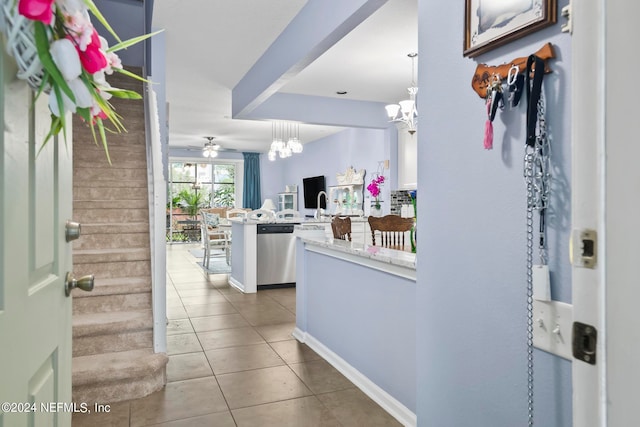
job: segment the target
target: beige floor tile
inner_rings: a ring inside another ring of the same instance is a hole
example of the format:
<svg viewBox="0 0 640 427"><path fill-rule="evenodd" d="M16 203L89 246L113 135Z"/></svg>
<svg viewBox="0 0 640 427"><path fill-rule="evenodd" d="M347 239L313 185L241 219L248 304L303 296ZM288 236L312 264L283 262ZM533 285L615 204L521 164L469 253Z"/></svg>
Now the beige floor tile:
<svg viewBox="0 0 640 427"><path fill-rule="evenodd" d="M74 413L72 417L72 427L93 427L97 426L112 427L129 427L130 411L130 402L120 402L118 403L109 404L109 412L103 412L97 413L93 412L84 414L80 413Z"/></svg>
<svg viewBox="0 0 640 427"><path fill-rule="evenodd" d="M149 427L237 427L230 412L226 412L223 412L211 414L174 421L154 425Z"/></svg>
<svg viewBox="0 0 640 427"><path fill-rule="evenodd" d="M244 328L227 329L221 330L196 333L204 350L210 350L214 349L239 346L265 343L262 337L252 328L248 327Z"/></svg>
<svg viewBox="0 0 640 427"><path fill-rule="evenodd" d="M167 367L167 381L171 382L196 378L211 376L214 375L207 359L203 352L198 352L196 353L190 353L173 355L169 356L169 361Z"/></svg>
<svg viewBox="0 0 640 427"><path fill-rule="evenodd" d="M168 319L172 320L181 319L187 319L188 317L187 313L184 308L183 306L171 306L167 307L167 312L166 314Z"/></svg>
<svg viewBox="0 0 640 427"><path fill-rule="evenodd" d="M367 426L368 427L386 427L401 426L401 424L379 406L372 400L357 388L351 388L346 390L318 395L318 399L340 420L341 424L345 427Z"/></svg>
<svg viewBox="0 0 640 427"><path fill-rule="evenodd" d="M228 409L217 382L214 377L208 377L176 382L168 383L164 389L143 398L131 402L131 427L150 425L213 413L227 411Z"/></svg>
<svg viewBox="0 0 640 427"><path fill-rule="evenodd" d="M260 335L268 342L283 341L292 339L292 333L295 328L295 322L290 322L286 323L272 325L258 326L255 328Z"/></svg>
<svg viewBox="0 0 640 427"><path fill-rule="evenodd" d="M173 335L167 336L167 354L170 355L199 352L203 350L197 337L195 333L185 334Z"/></svg>
<svg viewBox="0 0 640 427"><path fill-rule="evenodd" d="M232 412L238 427L341 427L341 425L329 410L315 397L311 396L255 406L233 410Z"/></svg>
<svg viewBox="0 0 640 427"><path fill-rule="evenodd" d="M266 306L259 304L248 306L239 307L237 304L233 304L243 316L252 326L257 326L277 324L291 322L295 322L295 315L283 307L276 303L276 306Z"/></svg>
<svg viewBox="0 0 640 427"><path fill-rule="evenodd" d="M177 297L167 297L166 300L166 307L168 308L172 308L183 307L183 303L179 296L175 296Z"/></svg>
<svg viewBox="0 0 640 427"><path fill-rule="evenodd" d="M246 327L250 326L240 314L226 314L217 316L197 317L191 319L191 324L193 325L193 329L197 332L201 332Z"/></svg>
<svg viewBox="0 0 640 427"><path fill-rule="evenodd" d="M282 341L269 343L271 346L286 363L290 364L321 359L321 357L305 344L303 344L294 339L292 340Z"/></svg>
<svg viewBox="0 0 640 427"><path fill-rule="evenodd" d="M312 361L289 365L290 367L314 394L318 394L342 390L352 388L353 384L343 375L327 362L322 359Z"/></svg>
<svg viewBox="0 0 640 427"><path fill-rule="evenodd" d="M192 305L212 304L219 303L228 303L227 299L223 295L218 292L212 292L205 295L188 296L184 296L180 299L185 306Z"/></svg>
<svg viewBox="0 0 640 427"><path fill-rule="evenodd" d="M228 301L232 303L254 304L265 303L272 303L275 301L266 294L261 291L249 294L237 293L229 294L225 296Z"/></svg>
<svg viewBox="0 0 640 427"><path fill-rule="evenodd" d="M284 361L265 343L256 345L233 347L211 350L206 351L206 356L213 370L216 375L228 373L284 365Z"/></svg>
<svg viewBox="0 0 640 427"><path fill-rule="evenodd" d="M195 332L189 319L172 319L168 320L167 327L167 335L172 335L190 333Z"/></svg>
<svg viewBox="0 0 640 427"><path fill-rule="evenodd" d="M190 318L217 315L237 313L237 311L233 305L227 302L222 302L224 303L207 304L189 305L185 305L185 309L187 313Z"/></svg>
<svg viewBox="0 0 640 427"><path fill-rule="evenodd" d="M172 282L176 285L183 283L189 283L207 281L207 279L205 275L193 269L188 271L187 270L174 273L168 273L171 278Z"/></svg>
<svg viewBox="0 0 640 427"><path fill-rule="evenodd" d="M179 289L175 292L181 297L190 297L194 296L213 295L222 295L218 290L211 286L210 287L197 289Z"/></svg>
<svg viewBox="0 0 640 427"><path fill-rule="evenodd" d="M280 366L242 372L225 374L217 376L221 389L230 408L234 409L295 398L311 395L310 391L298 377L286 366Z"/></svg>
<svg viewBox="0 0 640 427"><path fill-rule="evenodd" d="M205 278L198 279L193 277L189 282L174 282L174 286L179 294L181 290L204 289L215 289L215 286L211 283Z"/></svg>

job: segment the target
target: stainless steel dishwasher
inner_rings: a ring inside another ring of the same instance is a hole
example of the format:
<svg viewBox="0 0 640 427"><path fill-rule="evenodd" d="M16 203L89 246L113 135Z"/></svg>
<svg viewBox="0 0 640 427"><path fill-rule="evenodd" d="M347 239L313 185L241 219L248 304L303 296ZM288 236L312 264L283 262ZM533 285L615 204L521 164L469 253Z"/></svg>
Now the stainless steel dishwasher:
<svg viewBox="0 0 640 427"><path fill-rule="evenodd" d="M296 239L293 233L295 224L290 223L286 224L261 224L257 225L257 286L272 285L294 284L296 280L296 262L295 247Z"/></svg>

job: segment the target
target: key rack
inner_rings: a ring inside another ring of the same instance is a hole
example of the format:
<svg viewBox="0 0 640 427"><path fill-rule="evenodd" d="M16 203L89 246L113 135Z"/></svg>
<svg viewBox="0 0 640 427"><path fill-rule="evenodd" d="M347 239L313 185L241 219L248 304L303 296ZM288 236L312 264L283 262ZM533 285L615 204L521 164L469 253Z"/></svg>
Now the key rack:
<svg viewBox="0 0 640 427"><path fill-rule="evenodd" d="M497 79L505 83L509 74L509 70L514 66L518 66L518 75L525 72L528 57L519 57L507 63L496 66L490 66L486 64L478 64L475 71L471 84L472 88L482 99L486 99L488 94L488 89L490 89L493 82ZM544 60L545 64L545 73L549 73L552 71L548 66L548 60L556 57L551 43L547 43L534 54Z"/></svg>

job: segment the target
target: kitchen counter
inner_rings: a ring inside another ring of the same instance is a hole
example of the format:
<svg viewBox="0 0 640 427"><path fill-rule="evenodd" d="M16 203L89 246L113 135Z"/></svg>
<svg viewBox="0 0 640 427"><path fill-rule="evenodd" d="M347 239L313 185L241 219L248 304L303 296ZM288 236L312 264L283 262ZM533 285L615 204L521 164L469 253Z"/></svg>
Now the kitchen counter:
<svg viewBox="0 0 640 427"><path fill-rule="evenodd" d="M404 425L416 425L416 362L415 358L416 336L415 306L416 288L416 256L412 253L339 240L327 239L318 232L324 225L307 223L296 226L295 234L298 238L296 253L296 327L293 334L298 341L304 342L390 413Z"/></svg>

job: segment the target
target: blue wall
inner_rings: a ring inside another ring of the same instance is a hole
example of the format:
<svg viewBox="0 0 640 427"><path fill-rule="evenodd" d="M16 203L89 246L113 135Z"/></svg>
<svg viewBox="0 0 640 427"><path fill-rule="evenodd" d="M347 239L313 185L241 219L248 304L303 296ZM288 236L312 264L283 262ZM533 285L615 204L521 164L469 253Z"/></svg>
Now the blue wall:
<svg viewBox="0 0 640 427"><path fill-rule="evenodd" d="M327 187L337 184L336 173L344 173L348 167L352 166L357 170L366 169L365 188L378 166L378 162L386 159L395 158L397 163L397 156L392 156L391 152L397 150L396 133L395 126L386 130L350 128L324 138L305 144L303 152L286 159L278 159L273 162L269 161L266 155L261 156L261 168L262 180L261 185L263 198L271 198L277 202L277 194L284 191L285 184L298 184L299 211L304 214L314 214L312 209L304 209L302 179L306 177L321 175L325 176ZM389 191L395 183L395 176L383 188L383 200L389 200ZM392 163L391 169L383 171L384 176L397 175L394 171L395 167ZM365 204L369 203L369 193L364 189Z"/></svg>
<svg viewBox="0 0 640 427"><path fill-rule="evenodd" d="M494 122L494 150L483 150L483 135L486 116L484 103L469 86L478 62L498 65L532 53L549 41L554 44L557 58L550 63L554 73L545 77L548 128L551 138L554 182L548 230L553 299L571 302L571 277L568 255L570 206L570 36L561 33L558 24L473 59L462 58L464 2L419 0L419 51L420 121L418 136L418 288L417 295L418 425L423 426L478 426L507 427L527 425L526 285L525 190L523 167L526 105L498 114ZM572 426L571 363L536 349L535 356L535 426ZM560 0L558 10L568 2Z"/></svg>

